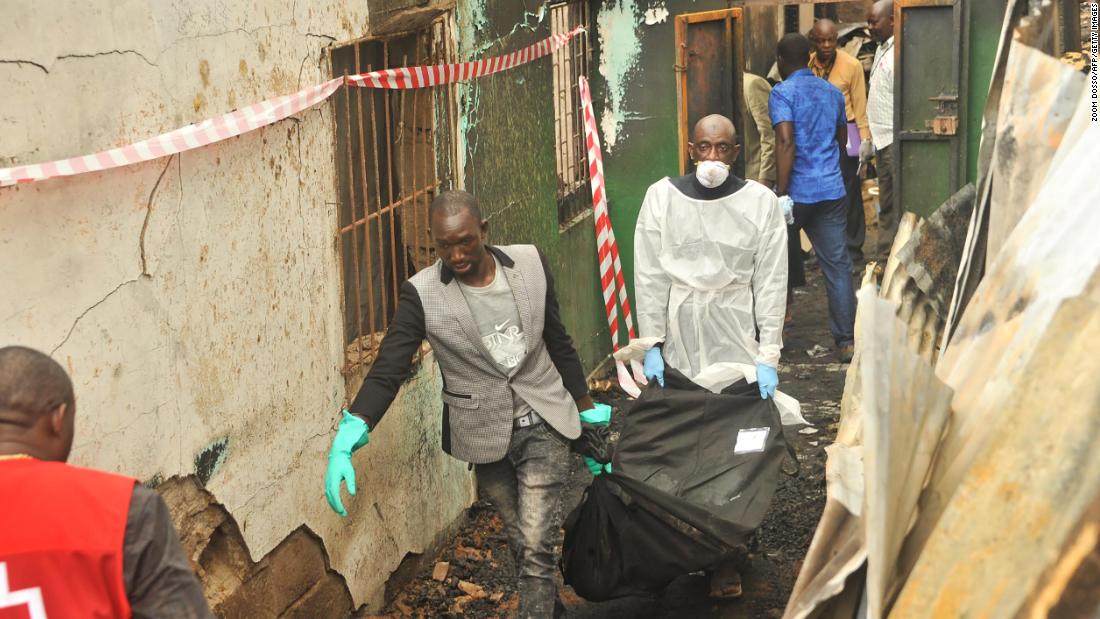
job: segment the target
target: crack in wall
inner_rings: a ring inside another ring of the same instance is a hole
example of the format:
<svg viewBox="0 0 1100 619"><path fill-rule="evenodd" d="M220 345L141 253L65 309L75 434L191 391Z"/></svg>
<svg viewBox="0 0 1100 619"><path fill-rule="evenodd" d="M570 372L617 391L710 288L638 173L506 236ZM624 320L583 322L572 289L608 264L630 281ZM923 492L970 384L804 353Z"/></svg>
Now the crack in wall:
<svg viewBox="0 0 1100 619"><path fill-rule="evenodd" d="M241 34L249 36L253 36L264 30L272 30L278 28L293 28L294 21L282 23L259 26L253 29L237 28L219 32L195 35L177 38L168 46L161 51L158 57L182 42L199 40L211 38L218 38L229 35L236 34Z"/></svg>
<svg viewBox="0 0 1100 619"><path fill-rule="evenodd" d="M145 55L138 51L129 49L123 50L116 49L107 51L85 54L68 54L56 57L56 61L78 58L84 59L112 55L125 55L130 54L138 56L148 65L159 68L157 64L149 60Z"/></svg>
<svg viewBox="0 0 1100 619"><path fill-rule="evenodd" d="M246 519L248 506L261 494L269 490L283 481L284 475L281 475L272 481L264 485L253 493L244 501L240 505L240 507L234 512L242 514L242 517Z"/></svg>
<svg viewBox="0 0 1100 619"><path fill-rule="evenodd" d="M49 74L49 70L43 65L33 61L17 59L0 59L0 64L13 64L18 66L29 65L37 68L43 71L44 73Z"/></svg>
<svg viewBox="0 0 1100 619"><path fill-rule="evenodd" d="M153 201L159 187L173 160L178 155L173 155L168 158L167 163L158 177L151 191L147 204L146 212L139 239L141 276L149 277L146 250L146 235L153 210Z"/></svg>
<svg viewBox="0 0 1100 619"><path fill-rule="evenodd" d="M108 442L108 439L126 432L141 422L144 418L158 413L169 402L165 401L148 410L142 412L131 418L129 422L117 428L104 433L94 440L80 447L88 448L93 445L98 447Z"/></svg>
<svg viewBox="0 0 1100 619"><path fill-rule="evenodd" d="M67 343L81 320L94 309L103 303L109 298L119 291L123 287L137 282L139 278L135 278L123 282L117 286L94 304L83 311L74 321L64 339L56 346L51 351L50 356L52 357L63 345Z"/></svg>

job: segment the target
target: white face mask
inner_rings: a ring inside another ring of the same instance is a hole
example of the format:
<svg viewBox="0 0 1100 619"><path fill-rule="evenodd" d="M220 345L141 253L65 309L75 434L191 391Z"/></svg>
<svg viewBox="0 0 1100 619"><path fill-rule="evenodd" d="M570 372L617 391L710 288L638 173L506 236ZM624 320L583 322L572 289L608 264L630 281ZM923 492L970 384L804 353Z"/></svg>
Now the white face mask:
<svg viewBox="0 0 1100 619"><path fill-rule="evenodd" d="M706 188L715 188L722 184L727 180L730 171L730 167L722 162L711 160L706 160L696 164L695 174L698 181Z"/></svg>

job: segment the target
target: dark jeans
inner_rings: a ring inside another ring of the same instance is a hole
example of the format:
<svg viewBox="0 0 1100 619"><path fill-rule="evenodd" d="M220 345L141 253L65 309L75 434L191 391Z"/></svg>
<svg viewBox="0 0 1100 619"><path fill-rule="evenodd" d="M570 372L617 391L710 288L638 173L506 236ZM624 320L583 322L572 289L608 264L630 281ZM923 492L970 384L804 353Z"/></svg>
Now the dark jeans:
<svg viewBox="0 0 1100 619"><path fill-rule="evenodd" d="M855 296L852 278L852 263L845 244L846 218L844 198L809 204L795 204L793 213L795 222L792 227L796 233L801 229L805 230L812 244L825 279L831 332L837 345L844 346L854 343Z"/></svg>
<svg viewBox="0 0 1100 619"><path fill-rule="evenodd" d="M900 223L901 210L895 203L893 188L893 155L892 145L876 151L876 166L879 189L879 224L878 253L888 254L891 248Z"/></svg>
<svg viewBox="0 0 1100 619"><path fill-rule="evenodd" d="M866 219L863 205L862 184L858 175L859 157L849 157L846 152L842 152L840 158L840 165L847 198L846 209L847 224L846 233L846 245L853 263L862 260L866 231Z"/></svg>
<svg viewBox="0 0 1100 619"><path fill-rule="evenodd" d="M493 504L502 518L517 570L521 619L553 618L558 598L556 582L557 560L555 552L563 516L559 505L570 467L574 463L568 440L544 423L514 430L506 457L500 461L476 466L479 489L482 496Z"/></svg>

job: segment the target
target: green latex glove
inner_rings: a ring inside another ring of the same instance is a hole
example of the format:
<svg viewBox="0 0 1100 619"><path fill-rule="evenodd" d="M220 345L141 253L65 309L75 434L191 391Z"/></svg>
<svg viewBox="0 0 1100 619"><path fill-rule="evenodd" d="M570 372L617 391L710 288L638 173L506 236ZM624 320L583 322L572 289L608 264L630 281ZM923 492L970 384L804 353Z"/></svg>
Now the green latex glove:
<svg viewBox="0 0 1100 619"><path fill-rule="evenodd" d="M600 403L596 403L595 408L580 412L580 421L595 425L609 425L612 413L612 409L610 405Z"/></svg>
<svg viewBox="0 0 1100 619"><path fill-rule="evenodd" d="M329 461L325 477L325 496L331 508L342 517L346 517L347 513L341 501L341 482L346 482L348 492L353 497L356 493L355 473L351 460L351 454L369 442L369 430L367 424L360 418L353 415L345 409L329 454Z"/></svg>
<svg viewBox="0 0 1100 619"><path fill-rule="evenodd" d="M593 476L597 476L605 472L610 473L612 472L612 467L611 463L602 464L592 458L583 455L583 459L590 472Z"/></svg>
<svg viewBox="0 0 1100 619"><path fill-rule="evenodd" d="M594 408L584 411L580 413L580 418L582 422L594 425L609 425L611 420L612 410L611 406L600 403L596 403ZM586 465L593 476L597 476L605 472L611 473L611 463L603 464L590 457L584 456L583 459Z"/></svg>

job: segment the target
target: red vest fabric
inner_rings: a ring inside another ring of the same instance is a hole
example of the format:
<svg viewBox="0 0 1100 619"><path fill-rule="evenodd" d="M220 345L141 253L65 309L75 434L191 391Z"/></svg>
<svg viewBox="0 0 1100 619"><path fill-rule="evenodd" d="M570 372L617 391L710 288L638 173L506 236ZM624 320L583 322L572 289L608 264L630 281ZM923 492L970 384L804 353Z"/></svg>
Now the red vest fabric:
<svg viewBox="0 0 1100 619"><path fill-rule="evenodd" d="M51 462L28 459L0 460L0 619L48 619L89 618L128 619L131 615L123 574L123 549L127 517L135 480L127 477Z"/></svg>

